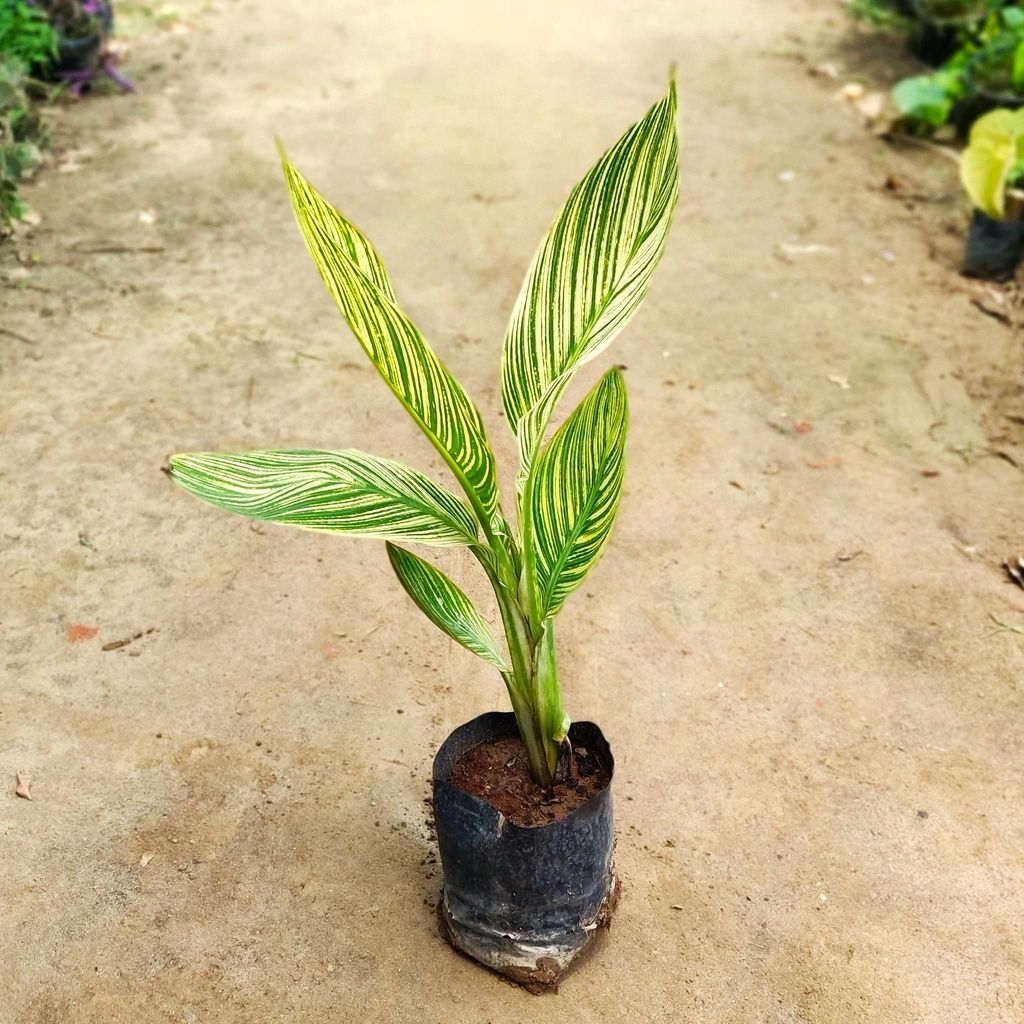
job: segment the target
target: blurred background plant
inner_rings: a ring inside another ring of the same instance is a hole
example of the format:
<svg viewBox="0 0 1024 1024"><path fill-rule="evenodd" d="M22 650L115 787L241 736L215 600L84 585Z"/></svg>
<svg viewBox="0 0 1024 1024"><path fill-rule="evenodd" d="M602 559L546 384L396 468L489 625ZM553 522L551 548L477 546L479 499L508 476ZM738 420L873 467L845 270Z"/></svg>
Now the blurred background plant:
<svg viewBox="0 0 1024 1024"><path fill-rule="evenodd" d="M18 186L38 165L47 137L37 106L29 92L32 82L30 71L45 73L58 58L58 35L44 11L22 0L0 0L0 235L8 233L13 221L25 217L30 208L18 194Z"/></svg>
<svg viewBox="0 0 1024 1024"><path fill-rule="evenodd" d="M123 91L133 91L133 85L116 68L117 52L108 44L113 27L113 8L109 0L0 0L0 237L10 233L14 221L25 218L30 206L19 196L18 187L40 163L48 138L40 110L62 91L76 97L100 75L108 77Z"/></svg>
<svg viewBox="0 0 1024 1024"><path fill-rule="evenodd" d="M950 52L934 72L905 79L896 85L893 94L894 102L907 119L909 128L919 134L929 134L951 122L964 135L979 116L999 106L1017 107L1024 104L1024 10L1016 3L992 11L980 21L965 21L954 28L949 38Z"/></svg>
<svg viewBox="0 0 1024 1024"><path fill-rule="evenodd" d="M1008 217L1020 218L1021 203L1019 195L1011 208L1007 201L1008 193L1014 193L1014 186L1024 175L1024 110L996 109L979 119L972 128L968 145L961 157L960 166L961 180L973 206L991 218L1001 220Z"/></svg>
<svg viewBox="0 0 1024 1024"><path fill-rule="evenodd" d="M13 220L23 218L30 208L18 195L18 184L38 166L41 156L41 147L46 143L46 133L38 113L25 92L25 65L15 57L0 58L0 235L8 231Z"/></svg>
<svg viewBox="0 0 1024 1024"><path fill-rule="evenodd" d="M57 52L55 60L41 72L46 77L67 86L71 95L78 95L100 75L106 75L124 92L134 91L133 85L117 68L118 52L108 44L115 24L113 8L109 0L19 0L31 5L44 14L57 36Z"/></svg>
<svg viewBox="0 0 1024 1024"><path fill-rule="evenodd" d="M900 3L895 0L848 0L847 11L851 17L874 28L886 31L908 31L913 23L912 11L908 1Z"/></svg>
<svg viewBox="0 0 1024 1024"><path fill-rule="evenodd" d="M21 0L4 0L0 5L0 54L19 61L24 68L47 68L56 60L58 53L58 36L46 13L39 8Z"/></svg>
<svg viewBox="0 0 1024 1024"><path fill-rule="evenodd" d="M848 11L856 20L881 30L905 35L908 50L931 70L899 81L893 90L893 101L903 120L903 127L912 134L930 135L950 124L959 135L965 136L976 119L996 107L1024 107L1024 3L1020 0L850 0Z"/></svg>

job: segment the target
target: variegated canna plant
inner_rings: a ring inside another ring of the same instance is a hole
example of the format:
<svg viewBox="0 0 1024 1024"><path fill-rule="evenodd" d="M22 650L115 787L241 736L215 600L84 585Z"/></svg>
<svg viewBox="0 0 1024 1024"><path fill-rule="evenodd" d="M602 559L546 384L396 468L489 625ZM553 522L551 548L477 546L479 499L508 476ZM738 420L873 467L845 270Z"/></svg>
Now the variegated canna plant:
<svg viewBox="0 0 1024 1024"><path fill-rule="evenodd" d="M678 151L675 85L607 151L577 185L537 250L512 314L504 343L501 379L504 413L518 444L515 529L500 505L494 457L476 406L402 310L380 257L366 237L322 198L281 153L294 212L311 254L346 321L381 376L447 464L465 495L460 498L408 466L357 451L292 450L177 455L171 459L171 477L194 495L240 515L317 530L384 539L394 571L413 601L444 632L497 669L506 684L535 781L547 787L565 770L569 719L562 707L555 655L554 618L570 593L578 587L605 547L620 499L627 420L626 391L620 372L610 369L548 440L547 430L558 400L579 368L604 350L640 305L663 250L678 193ZM440 570L398 544L469 547L493 586L508 645L505 651L466 594Z"/></svg>

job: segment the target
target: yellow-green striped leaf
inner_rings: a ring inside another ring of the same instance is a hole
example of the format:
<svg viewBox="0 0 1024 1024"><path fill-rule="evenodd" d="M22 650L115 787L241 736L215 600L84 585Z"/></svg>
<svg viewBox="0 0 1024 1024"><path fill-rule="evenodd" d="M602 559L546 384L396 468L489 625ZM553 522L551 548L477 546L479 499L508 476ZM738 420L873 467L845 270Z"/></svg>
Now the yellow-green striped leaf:
<svg viewBox="0 0 1024 1024"><path fill-rule="evenodd" d="M540 622L554 615L596 562L608 539L621 496L624 449L628 417L625 386L619 371L613 369L604 376L554 435L539 455L529 491L527 555L535 593L536 619Z"/></svg>
<svg viewBox="0 0 1024 1024"><path fill-rule="evenodd" d="M420 473L401 464L353 450L279 450L237 454L193 453L172 456L170 475L181 487L207 502L244 516L316 530L444 546L475 544L477 537L476 522L468 505Z"/></svg>
<svg viewBox="0 0 1024 1024"><path fill-rule="evenodd" d="M282 150L282 163L296 219L321 275L343 315L377 370L448 464L482 517L489 521L498 507L494 458L477 408L400 308L383 263L367 237L335 210L288 161Z"/></svg>
<svg viewBox="0 0 1024 1024"><path fill-rule="evenodd" d="M672 81L667 94L600 159L575 188L536 252L512 314L505 338L502 371L502 397L507 420L517 436L520 454L519 486L522 490L554 407L576 369L604 349L628 321L644 297L664 247L678 193L678 152L675 85Z"/></svg>
<svg viewBox="0 0 1024 1024"><path fill-rule="evenodd" d="M465 593L446 575L415 555L389 542L387 548L391 564L403 587L416 604L432 622L460 644L479 656L502 672L510 671L499 650L497 642L491 630Z"/></svg>

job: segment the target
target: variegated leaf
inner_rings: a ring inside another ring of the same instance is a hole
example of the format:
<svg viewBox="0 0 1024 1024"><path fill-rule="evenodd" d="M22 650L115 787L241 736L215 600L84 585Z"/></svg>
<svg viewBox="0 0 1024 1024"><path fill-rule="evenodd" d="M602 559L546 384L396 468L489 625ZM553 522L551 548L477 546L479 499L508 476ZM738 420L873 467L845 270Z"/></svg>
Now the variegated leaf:
<svg viewBox="0 0 1024 1024"><path fill-rule="evenodd" d="M678 153L675 82L664 97L605 154L576 186L534 257L507 328L502 367L502 396L507 420L516 434L520 453L519 490L523 488L554 407L576 369L602 351L629 320L643 299L664 247L678 193Z"/></svg>
<svg viewBox="0 0 1024 1024"><path fill-rule="evenodd" d="M432 622L460 644L479 656L502 672L509 671L490 628L464 592L442 572L415 555L389 542L387 548L391 564L403 587L416 604Z"/></svg>
<svg viewBox="0 0 1024 1024"><path fill-rule="evenodd" d="M628 417L625 387L620 373L614 369L607 373L553 436L539 456L529 490L527 551L535 594L536 621L540 622L556 614L568 595L580 585L599 557L607 541L621 495L624 449Z"/></svg>
<svg viewBox="0 0 1024 1024"><path fill-rule="evenodd" d="M1021 155L1024 151L1024 114L1021 110L997 109L986 114L975 121L970 130L969 146L962 153L960 161L961 180L974 205L990 217L1001 220L1005 214L1006 185L1014 175L1014 167L1019 175Z"/></svg>
<svg viewBox="0 0 1024 1024"><path fill-rule="evenodd" d="M476 521L465 502L444 490L422 474L402 464L356 451L284 450L236 454L194 453L172 456L170 476L186 490L205 501L244 516L323 531L444 546L475 544L477 537Z"/></svg>
<svg viewBox="0 0 1024 1024"><path fill-rule="evenodd" d="M335 210L288 161L282 150L282 163L296 218L312 257L337 305L377 370L453 471L482 517L489 522L498 507L494 459L478 409L399 307L383 263L367 237Z"/></svg>

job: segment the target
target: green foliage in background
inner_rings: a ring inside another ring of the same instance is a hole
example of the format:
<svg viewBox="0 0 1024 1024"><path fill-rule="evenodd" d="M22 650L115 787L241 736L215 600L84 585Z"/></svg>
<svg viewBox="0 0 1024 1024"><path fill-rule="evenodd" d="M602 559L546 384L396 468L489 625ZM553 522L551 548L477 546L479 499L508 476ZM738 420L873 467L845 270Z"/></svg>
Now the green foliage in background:
<svg viewBox="0 0 1024 1024"><path fill-rule="evenodd" d="M883 31L903 31L908 29L912 23L912 19L892 0L848 0L847 7L848 14L855 20L866 24Z"/></svg>
<svg viewBox="0 0 1024 1024"><path fill-rule="evenodd" d="M27 69L44 68L57 57L58 37L47 16L43 11L20 0L0 0L0 59L13 58Z"/></svg>
<svg viewBox="0 0 1024 1024"><path fill-rule="evenodd" d="M943 68L931 74L911 77L901 80L893 89L892 95L895 105L908 120L911 128L920 133L930 133L942 127L948 122L956 103L964 98L969 88L969 81L965 70L966 60L959 55L957 60L948 62Z"/></svg>
<svg viewBox="0 0 1024 1024"><path fill-rule="evenodd" d="M847 6L850 15L879 29L905 31L911 51L928 50L930 59L943 61L934 71L900 80L893 90L893 100L910 130L919 134L932 134L952 120L962 127L978 109L990 108L993 102L1011 102L1018 96L1024 103L1024 7L1019 0L854 0Z"/></svg>
<svg viewBox="0 0 1024 1024"><path fill-rule="evenodd" d="M911 9L919 16L939 24L960 24L979 20L995 9L1004 5L1002 0L910 0Z"/></svg>
<svg viewBox="0 0 1024 1024"><path fill-rule="evenodd" d="M41 157L40 149L47 139L39 117L25 91L26 80L25 65L13 58L0 58L0 233L7 232L12 221L24 216L30 207L18 196L18 185L37 165Z"/></svg>
<svg viewBox="0 0 1024 1024"><path fill-rule="evenodd" d="M940 68L931 74L910 78L898 83L893 92L894 102L918 131L931 132L946 124L958 103L967 103L980 96L999 97L1024 96L1024 12L1018 4L1012 4L993 11L981 22L967 24L959 30L959 46Z"/></svg>
<svg viewBox="0 0 1024 1024"><path fill-rule="evenodd" d="M665 96L600 158L574 189L533 257L506 331L501 376L502 404L519 452L514 522L500 503L494 457L479 410L402 309L379 254L366 237L319 194L281 152L295 217L325 284L370 362L449 468L464 496L446 491L416 470L357 451L261 451L239 454L184 454L171 459L171 477L199 498L242 515L314 529L385 539L391 565L412 601L444 632L498 670L509 694L535 780L546 787L564 770L569 717L563 711L555 655L554 619L568 597L580 586L606 546L621 496L627 420L626 388L619 370L609 370L550 438L547 431L560 398L580 368L605 350L641 304L663 250L678 194L678 149L674 82ZM466 594L438 568L399 546L399 542L466 547L480 563L496 597L506 640L503 646Z"/></svg>
<svg viewBox="0 0 1024 1024"><path fill-rule="evenodd" d="M24 216L30 208L18 195L18 186L38 165L46 136L41 120L28 92L29 73L47 68L57 56L58 37L44 12L20 0L0 0L0 234L7 233L12 222Z"/></svg>

